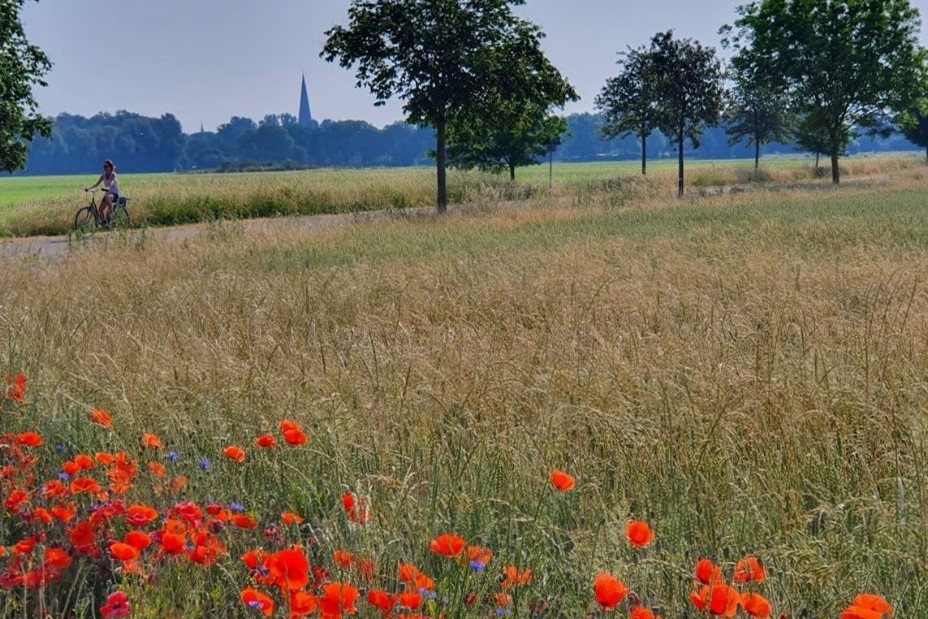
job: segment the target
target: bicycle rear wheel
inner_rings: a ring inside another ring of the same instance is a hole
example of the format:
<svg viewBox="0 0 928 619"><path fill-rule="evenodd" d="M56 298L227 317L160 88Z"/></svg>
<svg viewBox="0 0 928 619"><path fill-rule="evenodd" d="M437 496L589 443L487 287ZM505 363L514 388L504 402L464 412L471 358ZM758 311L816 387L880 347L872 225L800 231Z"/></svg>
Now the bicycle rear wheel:
<svg viewBox="0 0 928 619"><path fill-rule="evenodd" d="M97 223L95 215L89 206L82 208L75 214L74 227L77 232L83 234L88 234L94 232L97 227Z"/></svg>
<svg viewBox="0 0 928 619"><path fill-rule="evenodd" d="M117 206L113 213L111 224L111 228L116 229L127 229L131 227L131 218L127 210L124 206Z"/></svg>

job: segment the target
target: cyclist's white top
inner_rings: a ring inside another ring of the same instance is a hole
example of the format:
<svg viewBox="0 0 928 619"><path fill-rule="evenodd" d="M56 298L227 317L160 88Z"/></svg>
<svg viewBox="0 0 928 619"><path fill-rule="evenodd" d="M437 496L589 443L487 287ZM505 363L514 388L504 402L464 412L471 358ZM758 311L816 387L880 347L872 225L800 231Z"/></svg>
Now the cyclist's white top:
<svg viewBox="0 0 928 619"><path fill-rule="evenodd" d="M114 171L112 179L108 181L104 176L103 180L103 184L107 191L116 195L120 195L119 188L118 180Z"/></svg>

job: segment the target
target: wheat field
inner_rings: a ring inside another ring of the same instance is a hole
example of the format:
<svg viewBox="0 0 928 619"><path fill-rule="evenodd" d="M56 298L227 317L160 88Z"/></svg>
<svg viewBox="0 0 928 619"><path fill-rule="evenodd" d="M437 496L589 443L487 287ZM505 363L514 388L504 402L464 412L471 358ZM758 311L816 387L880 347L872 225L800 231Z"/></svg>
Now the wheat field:
<svg viewBox="0 0 928 619"><path fill-rule="evenodd" d="M759 556L770 575L758 588L780 617L837 617L857 593L876 593L891 601L898 617L928 617L928 489L926 483L928 384L928 169L908 165L875 182L824 190L756 191L675 201L659 190L605 182L504 203L487 198L458 205L444 218L416 210L396 210L377 220L321 229L281 225L253 232L234 220L214 224L199 236L174 241L140 233L78 245L58 259L4 258L0 268L0 374L28 376L25 398L2 406L3 431L42 433L40 479L54 478L61 462L79 453L126 452L140 463L163 462L186 482L180 490L140 473L125 501L151 504L166 513L181 501L239 506L260 525L229 532L213 570L147 556L139 576L114 559L103 569L88 556L76 561L62 582L2 597L3 616L90 616L117 586L133 600L133 617L250 617L264 608L239 601L239 591L255 578L240 558L248 550L299 544L333 579L367 590L402 588L395 566L409 561L434 578L433 597L404 615L578 617L605 612L594 596L594 576L613 573L643 604L666 617L703 617L691 601L696 560L708 557L730 574L739 558ZM428 549L431 540L449 532L494 555L477 571ZM300 448L259 449L254 440L285 420L298 422L310 439ZM30 529L8 512L0 521L0 544L12 548ZM347 521L340 503L346 494L362 498L373 514L369 523ZM646 521L655 532L655 543L636 549L626 538L626 523ZM501 570L510 565L534 574L524 587L500 590ZM331 559L337 549L371 561L370 574ZM306 518L300 527L267 533L287 510ZM572 492L559 492L548 479L558 469L577 479ZM87 420L91 409L107 410L114 422L106 430ZM222 457L228 445L241 445L249 455L243 464ZM162 448L140 443L143 432L156 434ZM45 539L65 535L66 526L53 523ZM361 600L359 616L382 616ZM76 498L77 512L99 502ZM9 568L12 554L0 554L0 570ZM279 598L275 616L290 616Z"/></svg>

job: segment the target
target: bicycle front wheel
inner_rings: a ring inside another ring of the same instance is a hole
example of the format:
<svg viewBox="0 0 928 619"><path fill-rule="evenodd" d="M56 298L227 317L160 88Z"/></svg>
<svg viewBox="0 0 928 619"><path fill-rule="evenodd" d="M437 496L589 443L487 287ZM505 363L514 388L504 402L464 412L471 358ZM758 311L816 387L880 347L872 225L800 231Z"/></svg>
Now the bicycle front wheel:
<svg viewBox="0 0 928 619"><path fill-rule="evenodd" d="M116 207L111 222L111 227L117 229L127 229L131 227L131 219L126 207Z"/></svg>
<svg viewBox="0 0 928 619"><path fill-rule="evenodd" d="M82 208L76 213L74 223L74 229L79 233L86 234L94 232L97 226L96 218L94 213L91 208L88 206Z"/></svg>

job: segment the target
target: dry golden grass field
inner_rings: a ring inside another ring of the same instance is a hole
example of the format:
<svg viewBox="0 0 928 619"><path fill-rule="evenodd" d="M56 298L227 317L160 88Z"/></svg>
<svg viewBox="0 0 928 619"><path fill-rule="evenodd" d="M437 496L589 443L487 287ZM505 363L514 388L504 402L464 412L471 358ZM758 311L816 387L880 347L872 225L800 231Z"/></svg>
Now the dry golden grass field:
<svg viewBox="0 0 928 619"><path fill-rule="evenodd" d="M573 618L609 613L628 617L637 601L667 618L711 616L690 598L703 590L693 573L698 559L712 559L739 594L759 593L772 604L772 616L836 618L862 593L879 594L905 619L928 614L928 167L867 168L841 188L764 189L678 200L671 197L673 179L580 181L513 202L487 197L458 204L443 218L428 210L394 209L375 219L322 228L278 223L256 231L237 221L217 222L182 240L141 230L77 241L56 258L0 256L0 375L10 382L0 414L1 499L7 502L0 524L0 587L40 567L46 576L12 584L0 599L2 617L91 617L117 590L127 593L134 617L301 617L294 591L266 581L276 568L242 562L247 551L278 553L296 543L317 571L305 589L329 618L353 613L322 581L359 590L358 617L384 615L367 597L372 590L423 594L393 616ZM156 542L130 562L112 548L132 528L116 504L152 506L159 516L145 527ZM127 487L114 488L103 464L69 476L65 463L100 453L123 453L138 465ZM613 575L633 592L612 609L593 587L597 574ZM767 580L732 583L736 563L751 555L763 561ZM626 525L646 521L656 538L642 548L629 544ZM292 448L277 433L284 419L299 424L309 441ZM458 535L469 544L456 559L433 544L442 533ZM70 521L37 518L34 510L60 501L75 513ZM74 560L56 573L36 553L64 548ZM72 534L78 522L91 522L96 536L82 554ZM173 525L187 536L183 553L171 554L165 540ZM413 564L434 582L403 581L399 565ZM549 479L559 469L577 480L572 491L559 491ZM99 480L102 490L86 493L74 488L75 476ZM504 579L508 566L533 573L522 585ZM42 434L41 447L15 447L28 430ZM109 428L89 420L91 410L106 410L113 419ZM62 479L67 491L52 500L45 482ZM198 545L216 550L205 564L192 559ZM261 449L254 440L270 432L281 446ZM243 463L222 454L229 445L244 448ZM37 457L27 475L17 448ZM13 378L21 372L28 381L20 394ZM38 535L35 549L15 546ZM286 525L285 511L306 519ZM736 616L750 617L744 597ZM205 512L189 517L191 503Z"/></svg>

